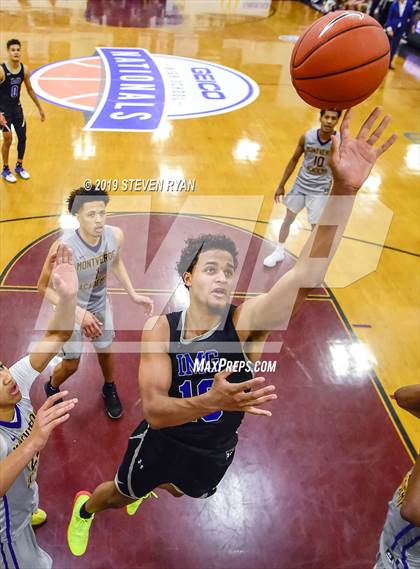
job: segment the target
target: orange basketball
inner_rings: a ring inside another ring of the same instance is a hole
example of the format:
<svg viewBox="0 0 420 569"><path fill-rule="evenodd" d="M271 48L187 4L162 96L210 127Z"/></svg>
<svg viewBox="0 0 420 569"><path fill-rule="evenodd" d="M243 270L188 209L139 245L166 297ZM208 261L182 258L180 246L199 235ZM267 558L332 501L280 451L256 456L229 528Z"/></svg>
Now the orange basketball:
<svg viewBox="0 0 420 569"><path fill-rule="evenodd" d="M336 11L322 17L305 30L295 45L291 59L290 68L293 85L302 99L316 108L349 108L363 101L375 91L382 81L387 71L390 60L390 47L386 33L375 19L363 13L354 11Z"/></svg>

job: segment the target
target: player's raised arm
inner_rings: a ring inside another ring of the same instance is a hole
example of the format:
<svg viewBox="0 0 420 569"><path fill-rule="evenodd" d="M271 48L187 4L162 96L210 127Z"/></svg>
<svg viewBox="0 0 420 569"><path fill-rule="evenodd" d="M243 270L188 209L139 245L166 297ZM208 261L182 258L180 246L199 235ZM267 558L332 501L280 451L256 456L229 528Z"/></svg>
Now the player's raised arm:
<svg viewBox="0 0 420 569"><path fill-rule="evenodd" d="M57 300L56 309L48 325L48 328L43 337L34 347L30 356L30 363L33 369L40 372L44 369L52 358L58 353L62 346L71 336L74 324L78 284L77 274L73 263L72 250L66 245L60 242L54 254L54 264L51 275L51 280Z"/></svg>
<svg viewBox="0 0 420 569"><path fill-rule="evenodd" d="M322 285L326 272L340 242L352 210L356 194L368 176L378 157L388 149L396 139L395 134L378 146L373 146L379 139L390 120L390 116L385 116L370 135L369 132L377 122L382 110L375 108L364 123L356 137L350 135L350 124L351 112L347 111L340 129L341 137L340 143L334 137L331 164L334 180L334 184L321 218L318 224L307 241L295 266L282 277L271 289L268 293L247 301L241 306L237 326L238 330L272 330L286 325L292 313L298 309L309 290Z"/></svg>
<svg viewBox="0 0 420 569"><path fill-rule="evenodd" d="M57 253L57 249L60 245L60 241L56 241L51 246L41 271L37 284L37 291L52 304L57 305L59 301L59 297L56 291L52 285L51 277ZM76 304L75 313L75 320L80 324L84 334L90 338L95 338L101 334L101 324L95 316L87 310L77 305Z"/></svg>
<svg viewBox="0 0 420 569"><path fill-rule="evenodd" d="M48 252L47 256L45 260L37 283L37 289L40 294L46 298L54 305L58 303L58 295L50 285L51 274L53 269L56 257L57 251L60 241L55 241L51 246Z"/></svg>

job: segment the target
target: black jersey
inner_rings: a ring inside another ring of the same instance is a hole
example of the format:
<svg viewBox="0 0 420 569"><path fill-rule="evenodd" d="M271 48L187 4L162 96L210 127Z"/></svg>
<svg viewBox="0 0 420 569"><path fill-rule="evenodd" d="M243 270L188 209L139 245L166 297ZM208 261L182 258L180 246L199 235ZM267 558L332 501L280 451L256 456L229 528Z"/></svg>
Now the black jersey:
<svg viewBox="0 0 420 569"><path fill-rule="evenodd" d="M1 65L5 76L4 81L0 85L0 109L4 110L15 107L19 105L21 88L24 78L24 68L23 64L20 64L20 70L16 73L12 73L8 68L6 64L2 63Z"/></svg>
<svg viewBox="0 0 420 569"><path fill-rule="evenodd" d="M228 378L228 382L237 383L252 379L253 375L253 366L243 353L242 346L232 320L235 307L231 305L225 319L218 327L192 340L184 340L183 335L183 324L186 313L178 312L167 314L170 330L170 348L169 353L172 365L172 381L168 396L182 398L205 394L212 386L215 373L226 368L226 363L230 362L231 369L235 370ZM205 449L223 450L232 447L236 442L236 431L241 423L244 413L237 412L216 411L195 421L174 427L164 428L159 431L185 444Z"/></svg>

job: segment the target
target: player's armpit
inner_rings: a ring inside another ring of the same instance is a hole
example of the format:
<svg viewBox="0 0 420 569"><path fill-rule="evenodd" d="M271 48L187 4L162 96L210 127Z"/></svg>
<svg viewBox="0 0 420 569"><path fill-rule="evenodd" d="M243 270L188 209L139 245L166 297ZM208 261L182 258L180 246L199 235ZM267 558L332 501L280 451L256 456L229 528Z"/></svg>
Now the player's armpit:
<svg viewBox="0 0 420 569"><path fill-rule="evenodd" d="M302 305L304 299L309 289L305 289L301 288L302 279L297 271L293 268L280 278L275 285L271 288L269 292L262 294L255 298L245 301L237 310L235 316L235 326L238 332L245 330L250 332L259 331L270 331L282 329L286 329L288 323L292 315L296 312L298 307Z"/></svg>

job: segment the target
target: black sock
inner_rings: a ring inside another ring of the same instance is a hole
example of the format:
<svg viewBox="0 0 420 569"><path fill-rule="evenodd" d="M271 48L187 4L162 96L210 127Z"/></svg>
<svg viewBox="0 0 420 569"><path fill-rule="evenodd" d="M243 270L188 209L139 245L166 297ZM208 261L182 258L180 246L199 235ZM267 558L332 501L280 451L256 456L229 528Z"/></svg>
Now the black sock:
<svg viewBox="0 0 420 569"><path fill-rule="evenodd" d="M81 507L79 513L81 518L82 517L84 519L88 519L92 517L93 514L90 513L86 511L85 506L85 504L84 503Z"/></svg>
<svg viewBox="0 0 420 569"><path fill-rule="evenodd" d="M50 375L49 384L50 388L56 392L58 393L60 390L60 389L52 385L52 378Z"/></svg>
<svg viewBox="0 0 420 569"><path fill-rule="evenodd" d="M113 386L114 386L114 382L109 382L105 381L104 383L104 387L105 389L110 388Z"/></svg>

